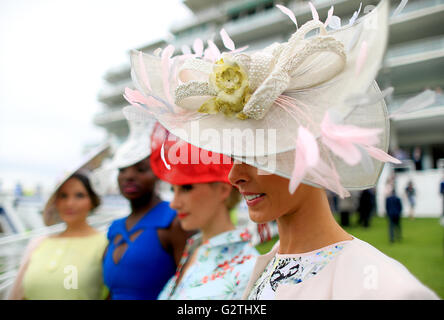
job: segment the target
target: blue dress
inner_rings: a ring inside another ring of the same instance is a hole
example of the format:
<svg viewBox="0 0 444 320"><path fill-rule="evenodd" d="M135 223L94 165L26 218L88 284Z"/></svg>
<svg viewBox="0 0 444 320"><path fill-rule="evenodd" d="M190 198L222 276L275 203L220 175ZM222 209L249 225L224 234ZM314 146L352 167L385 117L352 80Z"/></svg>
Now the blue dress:
<svg viewBox="0 0 444 320"><path fill-rule="evenodd" d="M152 209L128 231L125 224L126 218L115 220L111 225L108 231L109 246L103 262L104 281L111 294L111 299L116 300L155 300L167 281L175 274L176 265L173 256L166 252L159 241L157 229L162 228L169 228L177 213L170 208L168 202L161 202ZM113 253L115 248L125 242L129 245L117 265L113 259ZM132 242L129 236L142 229L142 233ZM121 239L116 245L114 242L115 236L122 235Z"/></svg>

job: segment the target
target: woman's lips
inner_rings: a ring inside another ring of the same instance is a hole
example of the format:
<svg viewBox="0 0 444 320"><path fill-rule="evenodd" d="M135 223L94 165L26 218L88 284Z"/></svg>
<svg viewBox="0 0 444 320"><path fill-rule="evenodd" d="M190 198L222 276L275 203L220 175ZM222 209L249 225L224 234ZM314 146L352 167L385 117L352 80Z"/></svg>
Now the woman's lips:
<svg viewBox="0 0 444 320"><path fill-rule="evenodd" d="M250 207L254 206L263 201L266 194L262 193L256 193L246 192L242 192L242 194L244 197L248 206Z"/></svg>
<svg viewBox="0 0 444 320"><path fill-rule="evenodd" d="M177 215L179 219L183 219L187 217L189 214L187 213L181 212L180 211Z"/></svg>
<svg viewBox="0 0 444 320"><path fill-rule="evenodd" d="M123 188L122 187L124 193L135 193L139 191L139 187L135 185L131 184L127 184L129 185L124 185Z"/></svg>

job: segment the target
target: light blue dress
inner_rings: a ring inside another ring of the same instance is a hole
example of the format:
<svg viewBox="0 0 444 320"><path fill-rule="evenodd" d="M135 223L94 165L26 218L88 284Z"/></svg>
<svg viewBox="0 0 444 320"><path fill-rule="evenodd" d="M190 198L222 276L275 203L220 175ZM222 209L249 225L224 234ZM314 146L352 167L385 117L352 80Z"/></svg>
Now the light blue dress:
<svg viewBox="0 0 444 320"><path fill-rule="evenodd" d="M158 298L160 300L202 300L206 299L225 300L232 300L241 299L253 269L258 253L254 247L250 243L251 236L246 229L244 230L237 229L231 231L225 232L210 239L206 243L202 243L202 236L200 232L189 239L178 267L176 273L167 283L161 292ZM198 250L195 262L188 268L177 285L177 280L181 274L182 267L192 255L195 250Z"/></svg>

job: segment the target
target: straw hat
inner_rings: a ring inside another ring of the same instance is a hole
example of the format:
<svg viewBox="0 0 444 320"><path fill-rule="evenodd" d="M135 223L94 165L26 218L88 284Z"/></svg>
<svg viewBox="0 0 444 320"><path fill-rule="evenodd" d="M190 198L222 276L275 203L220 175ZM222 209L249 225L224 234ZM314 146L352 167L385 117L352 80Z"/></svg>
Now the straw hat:
<svg viewBox="0 0 444 320"><path fill-rule="evenodd" d="M221 54L211 41L202 58L202 52L172 57L174 49L171 45L154 55L133 51L131 57L133 82L138 90L126 89L125 98L133 104L142 107L174 135L198 147L227 155L263 170L290 179L289 189L292 193L300 182L329 189L343 197L349 195L348 190L369 188L375 186L385 161L398 162L387 154L389 139L389 124L384 97L388 91L380 91L375 81L385 50L388 34L389 1L382 0L371 12L343 27L327 31L330 21L321 22L313 6L313 19L303 25L284 43L275 43L262 50L250 53L235 49L234 44L224 30L221 35L225 45L230 51ZM279 8L296 21L289 8ZM318 34L308 37L314 30L319 30ZM333 21L331 9L327 20Z"/></svg>
<svg viewBox="0 0 444 320"><path fill-rule="evenodd" d="M48 199L44 207L43 214L43 218L44 222L47 226L52 225L61 221L57 212L55 203L58 191L63 184L76 173L79 173L89 177L91 176L91 171L99 167L104 159L107 157L110 151L110 146L108 141L92 150L75 162L66 170L61 178L59 178L53 192ZM91 186L96 193L98 193L96 189L92 183Z"/></svg>

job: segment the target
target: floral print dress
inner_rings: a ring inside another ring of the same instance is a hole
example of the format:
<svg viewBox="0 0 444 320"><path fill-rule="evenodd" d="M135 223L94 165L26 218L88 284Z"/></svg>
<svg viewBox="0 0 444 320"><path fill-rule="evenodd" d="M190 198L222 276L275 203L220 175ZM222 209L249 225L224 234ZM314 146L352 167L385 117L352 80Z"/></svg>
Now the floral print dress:
<svg viewBox="0 0 444 320"><path fill-rule="evenodd" d="M232 300L241 299L243 293L246 287L257 257L258 253L254 247L250 243L251 236L246 229L244 230L237 229L231 231L225 232L214 237L202 244L202 234L200 232L189 239L186 246L176 273L167 283L161 292L158 298L160 300L205 300L203 299ZM193 254L197 250L195 262L182 274L182 269L184 265Z"/></svg>
<svg viewBox="0 0 444 320"><path fill-rule="evenodd" d="M282 284L296 284L306 280L316 275L335 257L340 253L343 248L347 245L348 241L344 241L308 253L300 254L276 254L270 261L259 278L256 281L248 297L249 300L274 300L278 286Z"/></svg>

